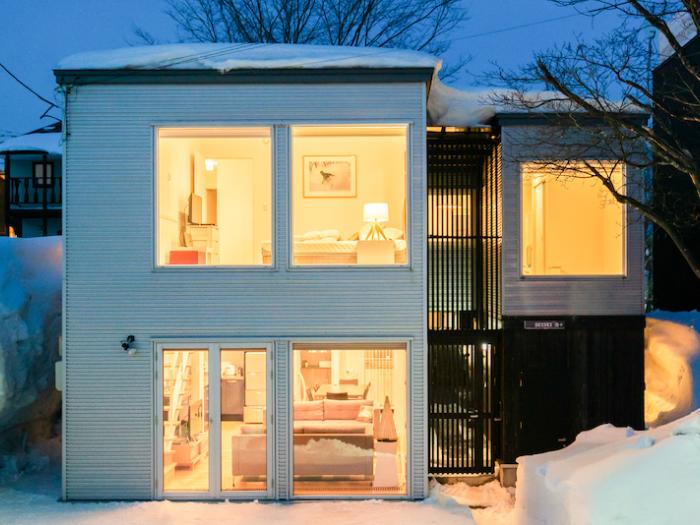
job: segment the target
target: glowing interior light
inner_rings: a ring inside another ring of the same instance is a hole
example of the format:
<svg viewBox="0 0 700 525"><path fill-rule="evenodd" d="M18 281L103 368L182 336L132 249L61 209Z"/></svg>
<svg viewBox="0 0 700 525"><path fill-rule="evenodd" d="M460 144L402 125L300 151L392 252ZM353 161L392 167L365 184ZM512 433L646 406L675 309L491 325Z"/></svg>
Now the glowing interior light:
<svg viewBox="0 0 700 525"><path fill-rule="evenodd" d="M218 163L216 160L212 159L205 159L205 167L206 171L213 171L217 167Z"/></svg>

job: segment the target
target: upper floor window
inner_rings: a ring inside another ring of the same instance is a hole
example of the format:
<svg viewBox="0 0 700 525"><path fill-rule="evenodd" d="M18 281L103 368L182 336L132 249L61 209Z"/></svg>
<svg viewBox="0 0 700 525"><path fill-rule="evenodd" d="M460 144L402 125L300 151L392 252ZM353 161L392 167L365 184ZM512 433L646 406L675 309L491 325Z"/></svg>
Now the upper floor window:
<svg viewBox="0 0 700 525"><path fill-rule="evenodd" d="M53 178L53 169L54 167L53 162L33 162L33 179L34 185L38 187L49 186L52 184Z"/></svg>
<svg viewBox="0 0 700 525"><path fill-rule="evenodd" d="M271 264L272 214L272 161L271 132L269 128L159 128L157 136L157 259L159 266L182 265L258 266Z"/></svg>
<svg viewBox="0 0 700 525"><path fill-rule="evenodd" d="M522 164L521 187L522 191L522 235L521 246L522 274L526 276L582 276L625 275L625 208L613 198L600 181L586 174L584 165L572 164L564 171L550 169L536 163ZM621 188L623 183L623 168L618 164L600 162L600 169L606 173L617 188Z"/></svg>
<svg viewBox="0 0 700 525"><path fill-rule="evenodd" d="M407 179L407 125L328 125L324 126L293 126L292 131L292 159L293 265L383 265L406 264L408 260L408 239L406 233Z"/></svg>

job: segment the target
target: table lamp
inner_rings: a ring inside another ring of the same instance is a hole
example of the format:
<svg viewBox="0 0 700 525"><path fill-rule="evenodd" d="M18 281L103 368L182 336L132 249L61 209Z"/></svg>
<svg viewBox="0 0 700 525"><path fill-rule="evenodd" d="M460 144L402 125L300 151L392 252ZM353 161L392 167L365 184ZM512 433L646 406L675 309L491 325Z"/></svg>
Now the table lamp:
<svg viewBox="0 0 700 525"><path fill-rule="evenodd" d="M383 202L375 202L373 203L365 203L363 210L363 214L364 222L371 224L371 227L365 240L385 240L387 239L381 227L380 223L386 223L389 219L388 204Z"/></svg>

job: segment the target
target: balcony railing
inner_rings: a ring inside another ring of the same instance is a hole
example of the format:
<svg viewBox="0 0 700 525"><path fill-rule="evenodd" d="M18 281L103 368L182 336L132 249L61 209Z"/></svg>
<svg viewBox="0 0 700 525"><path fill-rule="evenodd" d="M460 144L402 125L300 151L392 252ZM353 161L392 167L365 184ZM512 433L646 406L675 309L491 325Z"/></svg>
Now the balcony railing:
<svg viewBox="0 0 700 525"><path fill-rule="evenodd" d="M9 182L9 206L18 208L23 207L55 208L61 206L62 200L62 177L53 177L44 185L36 184L33 177L10 177Z"/></svg>

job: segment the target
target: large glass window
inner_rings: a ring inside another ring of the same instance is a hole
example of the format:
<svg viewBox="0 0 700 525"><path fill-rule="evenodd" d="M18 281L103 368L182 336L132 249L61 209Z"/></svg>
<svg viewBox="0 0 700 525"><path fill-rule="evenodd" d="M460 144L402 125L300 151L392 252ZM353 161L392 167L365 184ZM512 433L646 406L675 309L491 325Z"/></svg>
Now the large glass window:
<svg viewBox="0 0 700 525"><path fill-rule="evenodd" d="M163 350L162 371L163 427L163 488L165 492L207 492L209 488L209 430L208 403L209 399L208 378L208 349L196 349L180 350Z"/></svg>
<svg viewBox="0 0 700 525"><path fill-rule="evenodd" d="M292 164L293 262L297 265L389 265L406 263L408 246L406 233L407 129L405 125L295 126L292 131Z"/></svg>
<svg viewBox="0 0 700 525"><path fill-rule="evenodd" d="M261 491L266 489L267 483L266 366L266 354L264 349L221 349L221 362L221 487L223 491Z"/></svg>
<svg viewBox="0 0 700 525"><path fill-rule="evenodd" d="M158 205L157 228L157 258L159 266L188 265L212 265L235 266L270 265L272 261L271 243L272 237L272 181L270 128L208 128L204 129L162 128L158 132L157 197Z"/></svg>
<svg viewBox="0 0 700 525"><path fill-rule="evenodd" d="M293 489L295 495L374 495L406 493L407 424L407 377L405 344L294 344L293 356Z"/></svg>
<svg viewBox="0 0 700 525"><path fill-rule="evenodd" d="M599 180L586 176L586 167L573 165L563 173L540 167L534 163L522 165L522 275L571 275L623 275L625 271L625 214L623 205L615 201ZM623 171L620 165L600 163L600 169L607 173L617 188L621 188L623 181Z"/></svg>

